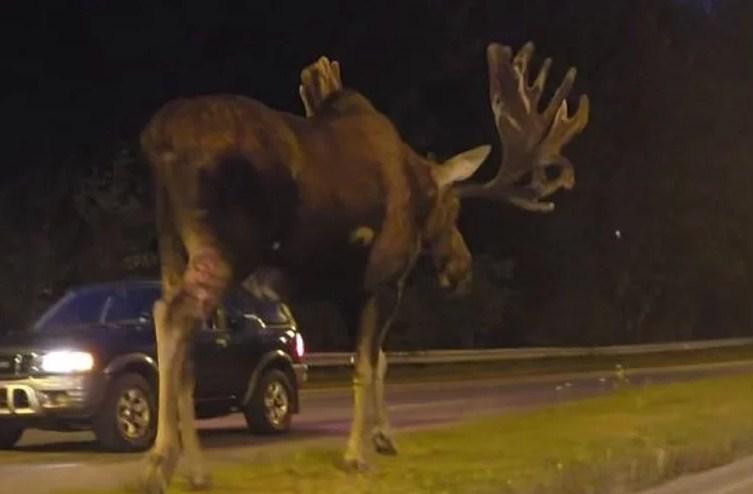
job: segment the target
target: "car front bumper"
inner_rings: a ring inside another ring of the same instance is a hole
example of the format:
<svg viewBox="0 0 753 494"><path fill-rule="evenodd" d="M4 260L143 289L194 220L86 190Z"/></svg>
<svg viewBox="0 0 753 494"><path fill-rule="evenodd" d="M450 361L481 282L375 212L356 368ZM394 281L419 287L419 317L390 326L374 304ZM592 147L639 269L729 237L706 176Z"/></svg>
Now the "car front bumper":
<svg viewBox="0 0 753 494"><path fill-rule="evenodd" d="M41 418L83 418L92 415L103 398L106 385L104 376L88 374L75 374L71 375L61 375L35 376L20 379L0 380L0 419L21 420L27 419L34 420Z"/></svg>
<svg viewBox="0 0 753 494"><path fill-rule="evenodd" d="M296 378L297 384L299 387L305 383L308 379L308 365L300 363L298 364L293 364L293 368Z"/></svg>

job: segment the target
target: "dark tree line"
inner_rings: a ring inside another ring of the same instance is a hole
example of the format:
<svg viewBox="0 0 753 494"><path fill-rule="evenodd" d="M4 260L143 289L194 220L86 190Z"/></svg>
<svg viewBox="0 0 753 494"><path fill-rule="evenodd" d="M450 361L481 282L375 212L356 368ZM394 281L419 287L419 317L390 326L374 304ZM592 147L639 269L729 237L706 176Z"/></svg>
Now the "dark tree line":
<svg viewBox="0 0 753 494"><path fill-rule="evenodd" d="M553 56L552 85L571 64L579 69L574 95L586 91L593 102L591 124L567 152L577 166L576 190L559 195L557 212L543 216L478 202L465 203L461 223L476 259L474 292L463 300L447 300L435 289L430 268L422 263L409 284L404 305L388 345L393 348L485 346L537 344L595 344L751 335L753 320L753 168L751 162L753 87L753 4L744 0L705 2L658 0L569 1L413 0L409 2L316 2L316 6L247 6L238 11L201 2L184 7L154 2L131 2L127 13L102 7L74 12L90 64L72 64L53 85L41 87L37 96L48 102L58 97L58 112L43 123L37 122L46 106L20 108L18 101L19 133L38 124L49 144L23 150L23 159L34 159L38 165L7 179L0 195L0 261L4 278L0 284L0 315L4 327L19 326L70 284L123 277L154 276L157 270L148 171L138 152L137 132L158 104L177 95L217 91L240 92L299 113L295 84L301 67L324 52L342 61L345 82L363 91L391 116L406 139L418 149L442 157L487 141L498 146L488 105L484 47L491 39L518 46L531 38L537 45L537 63L545 56ZM348 347L337 315L326 306L297 308L315 350ZM89 91L66 100L65 77ZM492 158L480 172L481 179L493 173L497 160ZM74 124L57 133L66 119ZM128 33L138 24L139 37Z"/></svg>

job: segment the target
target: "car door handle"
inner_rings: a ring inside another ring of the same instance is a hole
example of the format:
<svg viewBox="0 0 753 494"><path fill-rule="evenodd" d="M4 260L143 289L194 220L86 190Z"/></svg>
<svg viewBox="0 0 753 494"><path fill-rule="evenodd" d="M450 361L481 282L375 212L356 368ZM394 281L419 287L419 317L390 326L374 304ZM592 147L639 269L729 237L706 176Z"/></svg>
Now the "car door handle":
<svg viewBox="0 0 753 494"><path fill-rule="evenodd" d="M216 345L224 348L228 346L230 340L226 337L217 337L215 340Z"/></svg>

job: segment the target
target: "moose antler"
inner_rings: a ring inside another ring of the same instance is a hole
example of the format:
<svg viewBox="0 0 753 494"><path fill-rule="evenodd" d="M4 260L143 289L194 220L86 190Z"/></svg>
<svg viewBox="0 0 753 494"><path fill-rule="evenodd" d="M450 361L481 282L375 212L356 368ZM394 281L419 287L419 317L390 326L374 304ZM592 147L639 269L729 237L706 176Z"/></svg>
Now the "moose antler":
<svg viewBox="0 0 753 494"><path fill-rule="evenodd" d="M540 113L538 107L552 59L545 60L533 84L529 86L528 65L534 50L534 44L530 42L523 46L513 59L511 48L497 44L491 44L487 51L490 86L490 100L503 150L502 162L496 176L489 182L482 184L469 184L458 187L459 197L482 197L490 199L503 199L521 208L532 211L548 212L554 209L554 203L539 201L561 188L571 189L575 182L573 166L569 160L560 154L562 148L576 135L581 132L588 122L589 102L587 95L581 96L577 111L572 117L568 116L567 96L575 79L576 72L574 68L570 69L544 111ZM556 178L548 179L545 169L550 166L560 167L560 172ZM529 171L531 175L530 183L523 185L517 184Z"/></svg>
<svg viewBox="0 0 753 494"><path fill-rule="evenodd" d="M305 109L306 116L309 117L318 112L324 100L332 94L343 89L339 63L336 61L331 61L326 57L320 57L317 61L304 68L301 73L301 83L299 86L299 93Z"/></svg>

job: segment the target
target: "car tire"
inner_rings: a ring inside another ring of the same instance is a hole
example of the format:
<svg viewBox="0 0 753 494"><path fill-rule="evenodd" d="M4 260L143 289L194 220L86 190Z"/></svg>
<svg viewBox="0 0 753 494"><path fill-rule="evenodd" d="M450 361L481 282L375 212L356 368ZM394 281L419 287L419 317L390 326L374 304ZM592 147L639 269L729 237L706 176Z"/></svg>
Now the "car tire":
<svg viewBox="0 0 753 494"><path fill-rule="evenodd" d="M154 387L145 378L138 374L128 373L116 377L109 387L102 407L93 421L93 429L98 440L105 449L112 451L124 452L143 451L150 447L156 435L157 425L157 410Z"/></svg>
<svg viewBox="0 0 753 494"><path fill-rule="evenodd" d="M4 424L0 422L0 450L5 450L13 448L20 439L24 432L24 428L17 424Z"/></svg>
<svg viewBox="0 0 753 494"><path fill-rule="evenodd" d="M243 411L248 427L251 432L262 434L277 434L286 432L291 428L294 391L290 381L285 373L277 369L267 369L262 375Z"/></svg>

